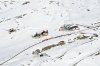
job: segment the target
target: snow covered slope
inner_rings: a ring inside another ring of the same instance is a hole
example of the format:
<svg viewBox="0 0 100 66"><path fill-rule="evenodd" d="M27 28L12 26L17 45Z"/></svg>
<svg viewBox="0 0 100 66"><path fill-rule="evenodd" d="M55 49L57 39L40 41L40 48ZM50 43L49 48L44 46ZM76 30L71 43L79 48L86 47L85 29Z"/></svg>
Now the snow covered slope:
<svg viewBox="0 0 100 66"><path fill-rule="evenodd" d="M0 0L0 66L56 66L54 65L63 66L100 66L100 43L99 45L100 39L100 22L99 24L100 19L99 14L100 16L100 1L98 0ZM47 34L46 32L47 30Z"/></svg>

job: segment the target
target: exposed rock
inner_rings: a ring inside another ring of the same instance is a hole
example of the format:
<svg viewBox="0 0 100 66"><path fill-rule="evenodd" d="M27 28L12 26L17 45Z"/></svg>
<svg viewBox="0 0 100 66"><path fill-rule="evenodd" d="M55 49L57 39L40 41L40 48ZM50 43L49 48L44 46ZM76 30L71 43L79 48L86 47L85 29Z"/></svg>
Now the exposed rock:
<svg viewBox="0 0 100 66"><path fill-rule="evenodd" d="M8 30L9 32L10 35L12 32L16 32L16 29L12 28Z"/></svg>
<svg viewBox="0 0 100 66"><path fill-rule="evenodd" d="M36 50L31 53L37 55L40 53L40 52L39 48L38 50L37 48Z"/></svg>
<svg viewBox="0 0 100 66"><path fill-rule="evenodd" d="M76 25L68 24L69 25L64 24L64 25L60 27L59 31L70 31L75 30L80 28Z"/></svg>
<svg viewBox="0 0 100 66"><path fill-rule="evenodd" d="M37 33L33 36L31 37L36 38L40 38L46 36L48 36L48 30L44 30L40 33Z"/></svg>

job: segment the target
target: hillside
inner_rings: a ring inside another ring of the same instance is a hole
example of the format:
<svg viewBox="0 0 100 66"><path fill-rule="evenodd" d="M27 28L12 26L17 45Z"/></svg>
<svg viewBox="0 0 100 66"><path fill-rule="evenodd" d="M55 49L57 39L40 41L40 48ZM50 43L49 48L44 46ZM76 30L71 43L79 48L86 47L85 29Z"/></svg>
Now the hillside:
<svg viewBox="0 0 100 66"><path fill-rule="evenodd" d="M100 39L100 11L100 1L98 0L0 0L0 66L56 66L54 65L61 66L100 66L100 43L99 45Z"/></svg>

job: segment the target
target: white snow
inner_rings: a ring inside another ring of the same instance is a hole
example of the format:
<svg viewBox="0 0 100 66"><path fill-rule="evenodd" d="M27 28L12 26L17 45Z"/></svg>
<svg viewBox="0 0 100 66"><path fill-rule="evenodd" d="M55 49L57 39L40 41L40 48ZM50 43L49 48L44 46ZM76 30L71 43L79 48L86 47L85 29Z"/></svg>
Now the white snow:
<svg viewBox="0 0 100 66"><path fill-rule="evenodd" d="M100 1L98 0L0 0L0 66L57 66L100 66L100 43L100 28L96 26L100 25L98 22L100 22ZM70 31L59 31L59 28L64 24L78 24L78 27L81 29ZM42 52L38 55L35 55L31 53L37 49L40 49L40 52L44 47L49 46L55 44L55 45L59 43L61 41L65 41L65 45L59 46L54 47L43 52ZM33 38L34 34L39 33L40 33L44 30L48 30L48 36L46 36L38 38ZM76 40L77 36L79 36L83 33L87 34L86 35L86 36L90 36L89 38L84 39L80 40ZM41 53L46 53L48 56L39 57ZM13 29L12 28L16 30L15 32L9 33L9 29ZM90 37L93 36L97 33L98 37L94 37L91 40ZM86 27L90 26L92 28L91 29ZM66 35L64 34L72 34L70 35ZM61 37L56 38L57 36L59 36ZM64 36L60 36L61 35L65 35ZM24 6L23 4L24 2Z"/></svg>

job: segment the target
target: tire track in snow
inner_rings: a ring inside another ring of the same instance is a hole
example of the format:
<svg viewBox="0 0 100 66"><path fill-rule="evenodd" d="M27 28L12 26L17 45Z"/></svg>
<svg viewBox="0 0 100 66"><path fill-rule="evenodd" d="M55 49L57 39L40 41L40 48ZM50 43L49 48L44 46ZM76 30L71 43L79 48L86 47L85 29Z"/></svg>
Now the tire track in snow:
<svg viewBox="0 0 100 66"><path fill-rule="evenodd" d="M78 33L82 31L84 31L94 28L96 28L96 25L95 27L89 28L75 32L69 33L70 34L65 34L53 37L46 39L43 40L30 46L16 54L10 58L5 61L1 63L0 64L1 65L5 64L6 63L11 60L25 51L31 48L44 42L48 42L47 41L55 39L61 37L68 36L73 34ZM64 55L66 53L65 51Z"/></svg>
<svg viewBox="0 0 100 66"><path fill-rule="evenodd" d="M78 45L77 44L73 46L64 52L61 56L55 58L61 58L69 51L74 48L78 47L87 43L89 43L95 41L97 39L93 39L93 40L88 41Z"/></svg>
<svg viewBox="0 0 100 66"><path fill-rule="evenodd" d="M100 51L100 49L98 50L97 50L93 52L92 53L85 56L79 60L77 61L73 64L70 66L77 66L77 64L78 64L82 61L89 57L93 56L95 54Z"/></svg>

